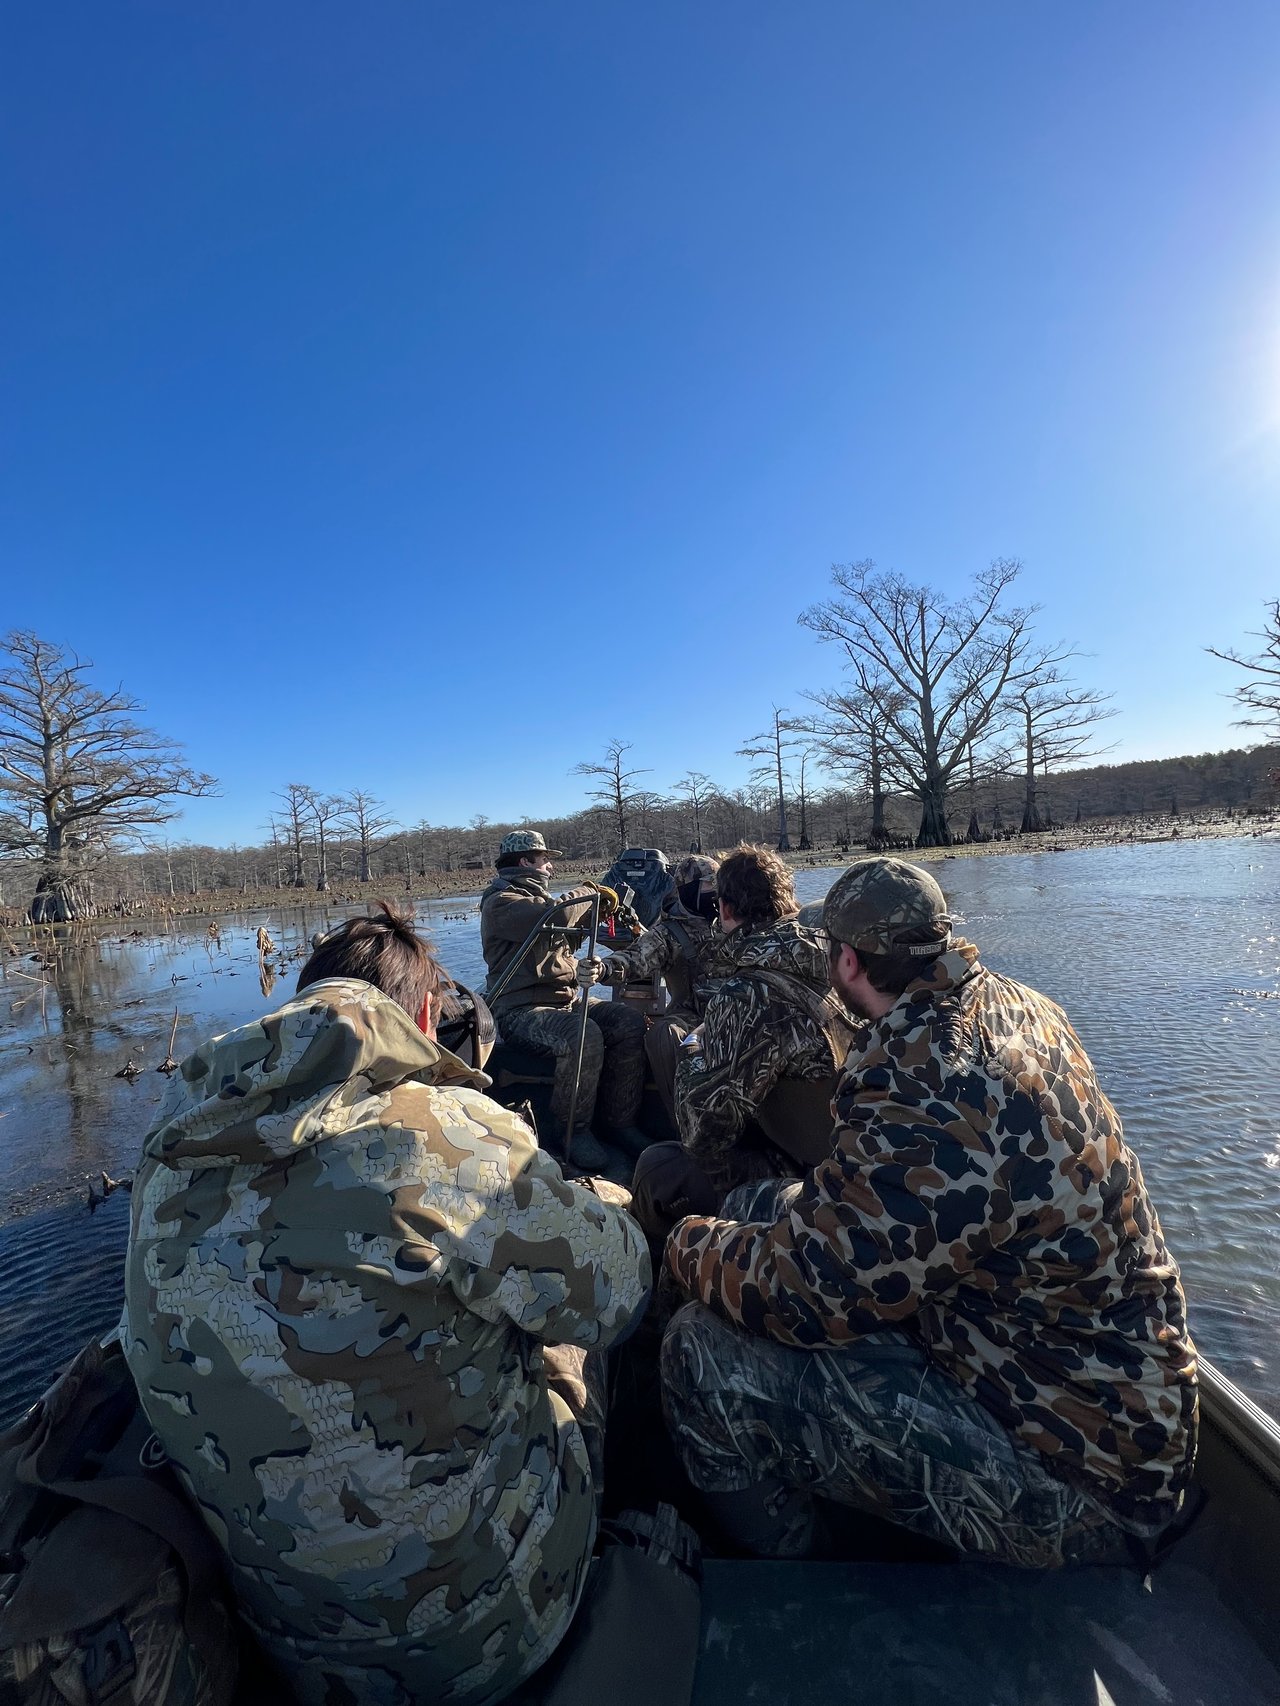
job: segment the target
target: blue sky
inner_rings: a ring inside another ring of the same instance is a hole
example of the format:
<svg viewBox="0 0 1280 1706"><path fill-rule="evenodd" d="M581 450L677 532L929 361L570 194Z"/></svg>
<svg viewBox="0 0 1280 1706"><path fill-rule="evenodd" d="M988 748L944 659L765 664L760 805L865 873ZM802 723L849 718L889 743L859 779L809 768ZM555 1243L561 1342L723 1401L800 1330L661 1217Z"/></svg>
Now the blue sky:
<svg viewBox="0 0 1280 1706"><path fill-rule="evenodd" d="M994 556L1019 556L1046 635L1081 643L1080 680L1116 691L1118 756L1153 756L1236 744L1226 671L1201 648L1239 640L1280 590L1280 15L1273 3L873 4L444 4L177 6L167 3L9 8L0 40L0 388L0 619L73 646L146 702L149 719L222 780L222 798L192 805L178 834L249 840L285 781L372 789L408 822L559 812L583 801L570 766L619 736L661 789L692 767L733 784L748 767L734 749L801 690L835 682L839 663L794 618L827 590L830 563L868 558L953 591Z"/></svg>

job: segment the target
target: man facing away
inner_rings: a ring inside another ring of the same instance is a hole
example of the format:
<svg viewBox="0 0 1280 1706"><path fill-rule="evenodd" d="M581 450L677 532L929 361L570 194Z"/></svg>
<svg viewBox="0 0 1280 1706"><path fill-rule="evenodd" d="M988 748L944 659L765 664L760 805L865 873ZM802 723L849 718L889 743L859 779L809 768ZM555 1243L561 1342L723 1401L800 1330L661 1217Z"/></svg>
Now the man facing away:
<svg viewBox="0 0 1280 1706"><path fill-rule="evenodd" d="M725 858L716 876L719 911L715 968L719 976L707 999L702 1024L676 1069L675 1102L680 1144L651 1145L636 1167L634 1211L652 1240L660 1241L683 1212L715 1212L729 1188L756 1177L797 1176L828 1150L831 1122L830 1102L855 1028L829 988L825 936L796 922L797 906L790 870L777 854L762 847L740 846Z"/></svg>
<svg viewBox="0 0 1280 1706"><path fill-rule="evenodd" d="M1179 1277L1120 1122L1064 1012L1041 994L982 968L975 947L952 936L942 891L923 868L882 857L858 862L832 888L824 907L833 985L870 1031L850 1057L837 1094L831 1155L799 1182L747 1187L730 1195L721 1218L687 1218L667 1244L668 1269L692 1301L674 1317L663 1344L664 1407L687 1471L747 1547L770 1555L804 1556L819 1534L817 1495L876 1513L969 1556L1031 1567L1116 1559L1152 1543L1178 1511L1192 1472L1197 1428L1196 1365Z"/></svg>
<svg viewBox="0 0 1280 1706"><path fill-rule="evenodd" d="M677 862L673 872L674 886L661 902L660 915L629 949L606 958L604 980L615 985L664 979L672 1006L651 1021L645 1036L645 1052L659 1092L673 1126L676 1122L674 1087L679 1040L701 1022L707 1002L727 968L725 936L715 928L717 913L716 876L720 865L714 858L690 853Z"/></svg>
<svg viewBox="0 0 1280 1706"><path fill-rule="evenodd" d="M649 1256L628 1214L564 1179L523 1122L482 1093L487 1081L432 1040L442 974L409 920L384 907L382 917L353 919L323 939L299 975L299 994L278 1011L205 1044L184 1061L145 1144L133 1194L123 1339L145 1412L227 1553L243 1615L303 1702L482 1703L503 1698L553 1651L572 1619L594 1542L602 1423L602 1351L637 1319L649 1289Z"/></svg>
<svg viewBox="0 0 1280 1706"><path fill-rule="evenodd" d="M609 1158L590 1131L594 1116L599 1134L630 1153L639 1153L647 1141L636 1127L644 1081L644 1016L622 1002L592 1002L588 1008L573 1134L566 1130L572 1100L581 1023L577 1003L603 974L603 961L575 958L600 885L589 883L568 892L554 909L549 884L558 850L549 850L538 831L514 831L501 840L496 875L481 897L481 945L490 976L484 994L506 1041L551 1053L556 1059L550 1111L561 1153L585 1169L604 1168ZM520 958L521 951L533 929L539 932Z"/></svg>

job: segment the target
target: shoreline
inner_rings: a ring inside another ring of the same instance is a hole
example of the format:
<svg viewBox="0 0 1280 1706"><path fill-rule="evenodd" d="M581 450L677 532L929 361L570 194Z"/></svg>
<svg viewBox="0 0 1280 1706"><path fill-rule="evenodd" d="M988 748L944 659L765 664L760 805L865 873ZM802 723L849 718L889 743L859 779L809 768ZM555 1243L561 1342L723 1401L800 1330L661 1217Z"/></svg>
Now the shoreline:
<svg viewBox="0 0 1280 1706"><path fill-rule="evenodd" d="M31 927L20 907L0 908L0 929L25 935L103 927L116 928L129 921L163 926L181 919L244 915L256 912L366 905L382 900L420 903L476 895L492 880L493 866L427 873L407 887L400 878L364 883L336 880L323 893L312 888L226 889L134 902L118 910L107 910L73 925ZM1248 817L1136 816L1088 822L1031 833L1007 832L1003 839L926 848L904 845L885 850L893 856L924 864L959 858L1051 853L1196 840L1255 839L1280 834L1280 809ZM864 842L845 847L835 843L803 851L793 849L782 855L793 869L843 866L868 855ZM553 882L568 886L599 874L599 861L567 860L557 863ZM682 854L677 851L667 854L673 864Z"/></svg>
<svg viewBox="0 0 1280 1706"><path fill-rule="evenodd" d="M58 943L89 949L95 938L145 941L192 929L198 936L202 922L221 917L252 929L255 914L303 914L302 928L311 930L304 914L314 913L317 926L339 913L384 898L409 898L377 884L337 886L324 895L290 889L199 896L199 910L166 910L154 916L113 914L73 926L59 927L55 938L48 929L0 928L0 954L25 958L59 951ZM1027 853L1041 854L1207 840L1273 841L1280 836L1280 812L1262 818L1217 821L1128 819L989 842L928 849L894 849L897 856L931 865L961 858ZM43 1180L0 1198L0 1227L52 1210L83 1208L88 1186L96 1181L97 1171L78 1177ZM461 900L457 921L474 917L475 896L489 879L489 871L436 872L426 884L414 884L414 902ZM793 870L842 869L866 853L863 847L821 847L784 856ZM552 887L569 887L579 878L596 875L597 865L568 860L557 867Z"/></svg>

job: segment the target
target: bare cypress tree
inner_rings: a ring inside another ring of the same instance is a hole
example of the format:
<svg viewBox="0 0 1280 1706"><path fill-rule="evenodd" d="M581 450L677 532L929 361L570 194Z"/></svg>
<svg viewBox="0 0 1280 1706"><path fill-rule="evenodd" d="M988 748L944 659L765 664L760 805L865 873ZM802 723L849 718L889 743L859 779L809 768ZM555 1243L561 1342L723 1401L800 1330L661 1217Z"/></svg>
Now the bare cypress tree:
<svg viewBox="0 0 1280 1706"><path fill-rule="evenodd" d="M28 631L14 631L0 648L9 661L0 671L0 852L18 853L39 863L39 877L28 915L37 923L69 922L88 914L92 866L119 842L177 816L176 797L201 797L215 792L215 779L186 765L178 745L136 722L133 715L143 707L120 687L106 692L84 679L92 664Z"/></svg>
<svg viewBox="0 0 1280 1706"><path fill-rule="evenodd" d="M311 790L305 785L294 782L289 784L284 792L276 796L283 805L283 829L291 851L292 867L290 886L300 889L306 886L304 842L309 823L309 797Z"/></svg>
<svg viewBox="0 0 1280 1706"><path fill-rule="evenodd" d="M785 710L774 705L771 727L750 737L738 754L760 760L751 773L752 778L774 789L778 818L778 851L790 851L790 843L787 817L784 761L787 754L801 744L795 732L801 725Z"/></svg>
<svg viewBox="0 0 1280 1706"><path fill-rule="evenodd" d="M1250 679L1233 688L1232 695L1246 714L1238 720L1239 726L1263 728L1272 740L1280 738L1280 601L1271 601L1266 607L1267 614L1263 630L1249 636L1263 641L1262 649L1254 656L1244 656L1236 649L1206 648L1210 654L1247 672Z"/></svg>
<svg viewBox="0 0 1280 1706"><path fill-rule="evenodd" d="M636 776L650 773L647 769L635 768L627 770L623 768L624 755L631 750L631 743L614 739L606 745L604 762L582 761L573 767L570 773L601 779L599 787L587 790L588 796L614 815L619 853L628 846L628 816L637 792L631 785Z"/></svg>
<svg viewBox="0 0 1280 1706"><path fill-rule="evenodd" d="M278 890L284 886L280 854L281 854L280 826L273 817L269 822L270 843L275 886Z"/></svg>
<svg viewBox="0 0 1280 1706"><path fill-rule="evenodd" d="M693 813L693 834L689 848L690 853L702 854L702 814L716 793L715 786L704 773L690 771L678 782L674 784L675 791L687 801Z"/></svg>
<svg viewBox="0 0 1280 1706"><path fill-rule="evenodd" d="M1098 723L1116 715L1108 693L1071 687L1058 666L1047 667L1039 680L1021 687L1009 698L1020 726L1024 799L1021 833L1036 833L1051 827L1051 819L1040 810L1039 785L1051 768L1058 770L1076 765L1107 750L1094 744L1094 731ZM1037 763L1043 775L1037 779Z"/></svg>
<svg viewBox="0 0 1280 1706"><path fill-rule="evenodd" d="M947 793L969 750L989 736L1009 694L1060 660L1061 654L1034 644L1030 629L1034 609L1009 605L1006 596L1021 570L1017 561L1000 559L975 577L968 595L952 600L925 586L915 586L867 561L832 569L839 596L806 610L799 620L823 638L838 643L847 654L857 691L874 703L883 716L882 757L919 802L921 813L917 846L946 845L952 840L947 821Z"/></svg>
<svg viewBox="0 0 1280 1706"><path fill-rule="evenodd" d="M305 790L304 805L316 832L317 846L317 864L316 891L322 893L328 892L330 885L328 862L329 824L337 818L342 808L342 803L338 796L322 794L308 786Z"/></svg>
<svg viewBox="0 0 1280 1706"><path fill-rule="evenodd" d="M394 824L394 818L384 814L384 804L366 791L354 790L339 799L340 826L356 839L358 846L358 880L363 884L371 882L370 855L374 840Z"/></svg>
<svg viewBox="0 0 1280 1706"><path fill-rule="evenodd" d="M806 768L812 754L808 748L801 751L799 771L797 801L800 823L800 835L798 846L799 851L810 851L813 845L809 829L808 796L806 786Z"/></svg>
<svg viewBox="0 0 1280 1706"><path fill-rule="evenodd" d="M890 791L910 791L910 778L892 771L892 752L886 742L889 715L898 702L888 691L879 702L860 692L831 691L807 694L824 714L807 720L803 725L815 739L826 769L853 777L864 789L870 800L870 820L866 843L869 849L880 850L887 846L888 834L885 821L886 798Z"/></svg>

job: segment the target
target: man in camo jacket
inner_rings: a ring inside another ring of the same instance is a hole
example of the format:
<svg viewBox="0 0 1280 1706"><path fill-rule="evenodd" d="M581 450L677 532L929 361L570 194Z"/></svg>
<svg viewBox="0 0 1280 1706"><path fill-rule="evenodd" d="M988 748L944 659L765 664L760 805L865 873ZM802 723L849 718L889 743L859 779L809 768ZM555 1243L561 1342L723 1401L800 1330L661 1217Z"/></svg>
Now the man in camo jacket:
<svg viewBox="0 0 1280 1706"><path fill-rule="evenodd" d="M299 977L300 993L276 1012L199 1047L174 1077L135 1178L123 1341L145 1411L227 1554L242 1612L305 1706L342 1699L387 1706L434 1701L478 1705L503 1698L553 1651L572 1619L593 1547L603 1415L600 1355L642 1312L649 1288L649 1255L614 1186L593 1191L565 1180L522 1121L482 1093L488 1081L432 1041L439 969L407 921L391 915L351 921L322 941Z"/></svg>
<svg viewBox="0 0 1280 1706"><path fill-rule="evenodd" d="M833 1154L799 1182L750 1186L729 1195L720 1218L686 1218L665 1251L670 1273L693 1302L676 1314L663 1345L664 1403L686 1469L748 1546L760 1551L803 1556L817 1536L814 1493L877 1513L968 1555L1034 1567L1119 1557L1153 1542L1178 1511L1192 1473L1197 1429L1196 1364L1180 1279L1119 1120L1064 1012L1041 994L984 969L973 946L952 936L942 891L923 868L884 858L861 860L836 883L824 906L834 988L871 1028L849 1059L837 1094Z"/></svg>
<svg viewBox="0 0 1280 1706"><path fill-rule="evenodd" d="M663 978L673 1004L666 1011L652 1018L644 1039L645 1055L672 1125L676 1125L674 1089L680 1039L698 1024L722 977L732 969L727 937L715 927L717 860L693 853L682 858L673 869L674 887L662 900L659 916L627 951L613 954L604 961L604 981L615 986Z"/></svg>
<svg viewBox="0 0 1280 1706"><path fill-rule="evenodd" d="M720 978L707 1003L703 1023L676 1069L674 1099L680 1142L652 1145L639 1160L633 1180L634 1211L657 1254L675 1222L687 1213L715 1213L729 1189L759 1177L796 1177L828 1151L832 1122L830 1101L856 1028L829 989L825 936L797 923L797 904L790 870L775 851L742 845L726 856L717 874L721 947L716 962Z"/></svg>

